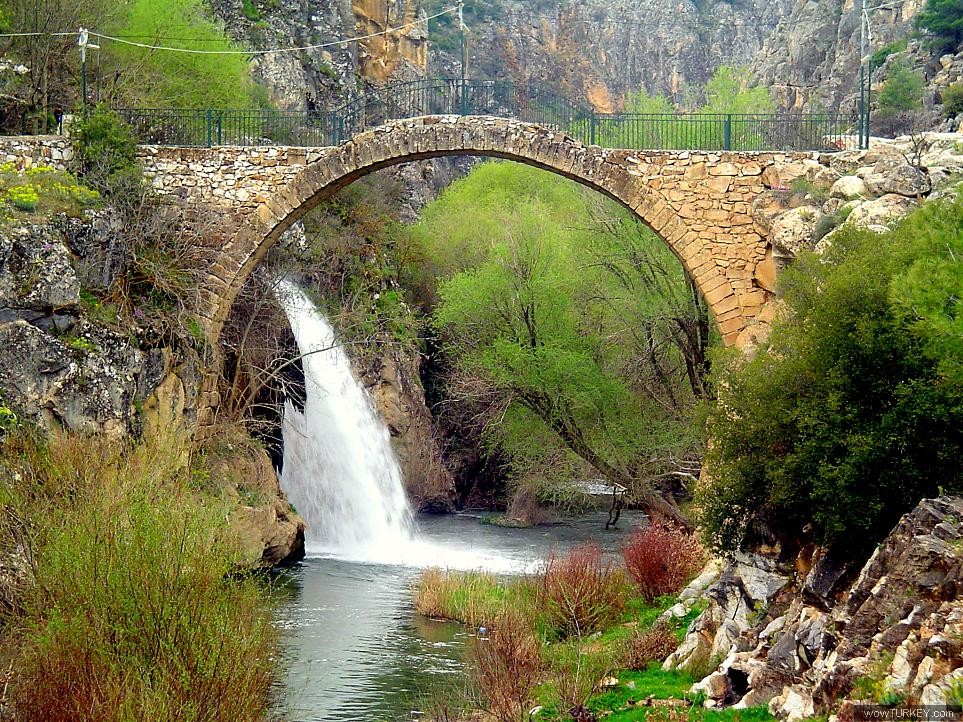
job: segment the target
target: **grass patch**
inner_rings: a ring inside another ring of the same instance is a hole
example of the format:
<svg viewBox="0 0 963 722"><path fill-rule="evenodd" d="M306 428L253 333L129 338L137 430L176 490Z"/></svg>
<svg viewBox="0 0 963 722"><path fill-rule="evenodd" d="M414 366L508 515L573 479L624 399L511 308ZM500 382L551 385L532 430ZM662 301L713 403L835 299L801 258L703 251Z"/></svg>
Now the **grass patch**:
<svg viewBox="0 0 963 722"><path fill-rule="evenodd" d="M82 184L71 174L41 164L24 171L19 170L11 163L0 165L0 215L5 220L24 220L50 216L63 213L71 217L77 217L86 209L98 206L102 202L99 193Z"/></svg>

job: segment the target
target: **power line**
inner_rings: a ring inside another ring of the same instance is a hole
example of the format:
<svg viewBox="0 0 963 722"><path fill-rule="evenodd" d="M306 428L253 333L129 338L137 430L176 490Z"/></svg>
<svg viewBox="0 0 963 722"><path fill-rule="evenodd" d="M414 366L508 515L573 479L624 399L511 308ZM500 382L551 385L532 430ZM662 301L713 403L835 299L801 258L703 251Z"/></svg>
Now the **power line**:
<svg viewBox="0 0 963 722"><path fill-rule="evenodd" d="M448 14L456 12L457 6L448 8L433 15L399 26L361 36L333 41L297 47L255 50L208 50L166 46L135 42L125 38L138 37L153 37L151 36L113 36L89 30L89 36L150 50L210 55L263 55L275 53L297 52L325 48L395 33ZM72 32L39 32L17 33L0 33L0 38L29 37L79 36L78 31ZM158 38L188 42L207 42L207 39L174 38ZM230 42L226 39L219 42ZM211 43L217 41L210 38Z"/></svg>
<svg viewBox="0 0 963 722"><path fill-rule="evenodd" d="M151 50L192 54L217 55L243 55L247 56L277 53L296 52L325 48L395 33L431 20L457 11L458 7L451 7L434 15L397 27L357 37L298 47L271 49L267 50L214 50L194 49L164 46L158 46L126 40L120 37L93 32L89 32L91 36L127 45Z"/></svg>

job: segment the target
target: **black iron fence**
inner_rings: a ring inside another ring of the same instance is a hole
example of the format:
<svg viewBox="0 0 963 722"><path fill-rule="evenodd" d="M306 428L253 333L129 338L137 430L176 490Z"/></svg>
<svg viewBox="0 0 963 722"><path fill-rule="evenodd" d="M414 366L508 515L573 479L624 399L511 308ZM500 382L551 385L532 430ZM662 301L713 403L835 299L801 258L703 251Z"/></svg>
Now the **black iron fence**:
<svg viewBox="0 0 963 722"><path fill-rule="evenodd" d="M649 150L834 151L848 146L858 120L834 114L791 113L755 114L666 114L600 113L537 86L498 81L447 79L426 79L394 84L380 91L362 95L330 111L229 110L121 110L117 112L133 127L139 143L182 146L238 146L283 145L308 147L337 145L364 131L382 125L388 120L440 114L506 117L544 125L566 133L586 144L606 147Z"/></svg>

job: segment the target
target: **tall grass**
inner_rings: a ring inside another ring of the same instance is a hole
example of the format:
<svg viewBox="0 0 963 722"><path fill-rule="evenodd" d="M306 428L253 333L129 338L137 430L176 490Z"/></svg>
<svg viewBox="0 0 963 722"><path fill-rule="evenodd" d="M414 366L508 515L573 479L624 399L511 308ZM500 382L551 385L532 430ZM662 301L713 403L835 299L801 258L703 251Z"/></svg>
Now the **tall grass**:
<svg viewBox="0 0 963 722"><path fill-rule="evenodd" d="M6 482L1 488L0 548L17 547L28 550L34 581L23 590L18 613L6 620L4 635L14 651L11 696L16 719L56 722L102 722L202 720L208 722L262 720L275 670L275 638L263 589L255 579L236 575L237 549L225 531L225 509L189 491L183 445L178 439L134 445L102 438L63 437L46 442L26 433L5 441L3 451Z"/></svg>
<svg viewBox="0 0 963 722"><path fill-rule="evenodd" d="M459 571L443 570L437 567L427 569L416 582L414 592L416 610L425 617L463 622L470 627L489 626L505 605L510 596L518 601L522 579L510 585L500 584L498 578L493 574L475 571Z"/></svg>

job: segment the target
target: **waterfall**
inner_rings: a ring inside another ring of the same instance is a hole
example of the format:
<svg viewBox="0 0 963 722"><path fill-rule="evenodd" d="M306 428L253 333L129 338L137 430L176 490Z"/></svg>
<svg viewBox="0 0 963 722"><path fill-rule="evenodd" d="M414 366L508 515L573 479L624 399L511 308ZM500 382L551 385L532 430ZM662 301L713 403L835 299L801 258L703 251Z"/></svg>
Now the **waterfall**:
<svg viewBox="0 0 963 722"><path fill-rule="evenodd" d="M330 324L299 287L284 279L278 283L276 294L288 317L300 351L305 378L306 399L303 413L286 400L282 423L284 457L280 480L288 497L308 525L307 546L310 553L330 555L357 561L398 562L412 543L415 529L412 514L404 492L400 468L391 448L388 429L378 416L369 396L353 374L350 363Z"/></svg>

